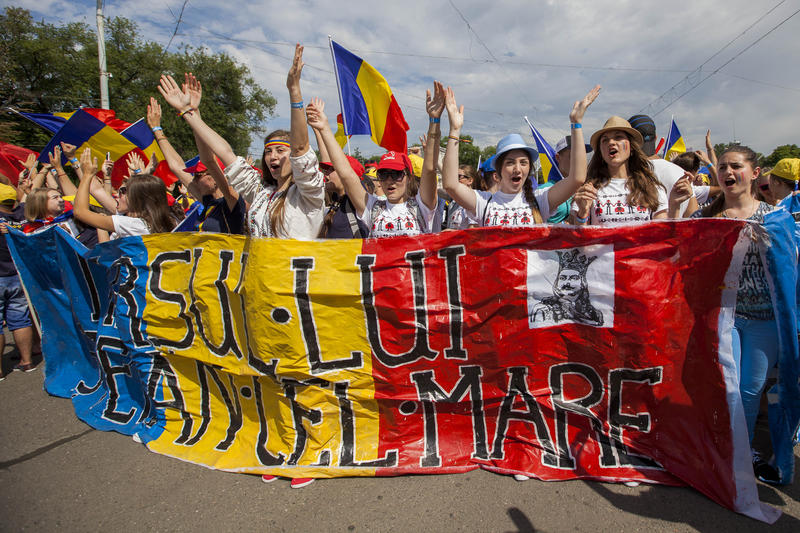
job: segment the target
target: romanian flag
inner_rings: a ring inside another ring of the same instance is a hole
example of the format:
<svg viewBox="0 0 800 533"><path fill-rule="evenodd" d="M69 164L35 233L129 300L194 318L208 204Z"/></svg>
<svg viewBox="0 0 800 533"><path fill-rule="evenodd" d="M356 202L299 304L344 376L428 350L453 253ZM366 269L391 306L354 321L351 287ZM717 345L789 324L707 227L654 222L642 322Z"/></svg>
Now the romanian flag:
<svg viewBox="0 0 800 533"><path fill-rule="evenodd" d="M685 143L673 117L665 145L666 145L665 154L664 158L668 161L672 159L677 154L686 152L686 148Z"/></svg>
<svg viewBox="0 0 800 533"><path fill-rule="evenodd" d="M555 151L547 142L526 117L524 118L530 128L531 133L535 140L539 154L539 159L542 170L542 174L546 181L553 183L560 181L563 177L555 159Z"/></svg>
<svg viewBox="0 0 800 533"><path fill-rule="evenodd" d="M53 133L57 133L66 123L72 116L75 112L39 113L32 113L16 112L16 113L43 128ZM132 124L116 118L115 110L95 108L81 108L81 110L93 116L115 130L121 132Z"/></svg>
<svg viewBox="0 0 800 533"><path fill-rule="evenodd" d="M52 152L55 146L62 142L70 143L78 147L76 154L81 154L86 147L91 148L93 156L97 158L99 163L105 159L106 152L111 152L111 160L118 160L132 150L137 149L136 145L104 122L84 110L80 109L74 112L61 129L54 135L40 154L39 159L42 163L49 162L48 153ZM62 162L66 164L66 157L62 155Z"/></svg>
<svg viewBox="0 0 800 533"><path fill-rule="evenodd" d="M136 122L132 124L120 132L122 136L129 140L137 147L150 157L155 154L160 162L164 160L163 154L159 147L157 142L151 129L143 117Z"/></svg>
<svg viewBox="0 0 800 533"><path fill-rule="evenodd" d="M341 113L337 115L337 129L334 135L337 142L343 149L346 144L350 136L344 134L344 127L342 114Z"/></svg>
<svg viewBox="0 0 800 533"><path fill-rule="evenodd" d="M341 102L345 135L370 135L374 142L385 149L407 153L406 132L409 128L386 80L376 69L331 40L331 47Z"/></svg>

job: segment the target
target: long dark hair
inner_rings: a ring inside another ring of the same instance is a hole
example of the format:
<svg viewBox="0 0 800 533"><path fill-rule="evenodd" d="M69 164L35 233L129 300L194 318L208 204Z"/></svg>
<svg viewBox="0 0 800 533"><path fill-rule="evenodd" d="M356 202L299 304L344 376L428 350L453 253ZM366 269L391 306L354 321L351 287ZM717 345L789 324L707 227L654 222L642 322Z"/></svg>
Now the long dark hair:
<svg viewBox="0 0 800 533"><path fill-rule="evenodd" d="M629 134L625 133L630 145L630 155L626 163L629 176L626 185L629 191L626 202L631 205L647 207L654 214L659 207L658 188L665 189L656 176L652 166L647 157L639 145L635 143ZM591 159L587 171L587 182L599 189L607 184L611 180L607 165L598 149Z"/></svg>
<svg viewBox="0 0 800 533"><path fill-rule="evenodd" d="M531 180L536 179L533 163L527 151L525 154L529 162L529 166L530 172L527 178L523 183L523 193L526 201L531 209L532 213L539 212L538 205L535 199L533 185ZM498 155L494 162L494 166L498 175L502 178L501 170L505 159L512 150L511 150Z"/></svg>
<svg viewBox="0 0 800 533"><path fill-rule="evenodd" d="M746 146L739 145L729 147L719 156L719 160L726 154L730 152L742 154L746 162L750 163L751 167L755 170L758 166L758 156L753 150ZM702 217L715 217L720 215L724 210L725 198L725 194L719 194L711 203L702 209ZM751 193L755 198L756 194L756 180L753 180L751 187Z"/></svg>
<svg viewBox="0 0 800 533"><path fill-rule="evenodd" d="M152 233L163 233L172 231L176 225L176 220L172 211L167 202L167 192L165 184L160 178L147 174L140 174L132 177L127 181L129 213L143 219L147 224Z"/></svg>

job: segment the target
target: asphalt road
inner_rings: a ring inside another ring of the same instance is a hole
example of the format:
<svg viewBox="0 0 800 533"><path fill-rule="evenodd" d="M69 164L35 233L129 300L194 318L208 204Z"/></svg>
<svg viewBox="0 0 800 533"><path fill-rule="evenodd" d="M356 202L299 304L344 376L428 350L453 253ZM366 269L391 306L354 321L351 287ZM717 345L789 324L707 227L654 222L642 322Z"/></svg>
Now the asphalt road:
<svg viewBox="0 0 800 533"><path fill-rule="evenodd" d="M592 531L751 531L800 532L800 481L789 487L758 486L761 499L783 510L783 516L771 527L724 509L692 489L644 485L633 488L622 485L577 481L547 483L534 480L524 482L478 470L469 474L388 478L351 478L322 480L302 489L290 489L286 480L264 485L257 476L219 472L152 453L126 435L95 431L75 417L70 400L52 397L42 390L42 367L30 374L15 372L0 384L0 531L388 531ZM17 353L10 345L3 359L3 368L9 371Z"/></svg>

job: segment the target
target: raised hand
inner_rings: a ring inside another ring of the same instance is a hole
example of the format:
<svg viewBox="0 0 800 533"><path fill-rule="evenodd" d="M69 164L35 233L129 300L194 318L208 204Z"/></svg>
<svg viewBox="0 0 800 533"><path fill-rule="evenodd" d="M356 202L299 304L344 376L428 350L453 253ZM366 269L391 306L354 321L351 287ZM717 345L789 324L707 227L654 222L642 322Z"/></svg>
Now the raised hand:
<svg viewBox="0 0 800 533"><path fill-rule="evenodd" d="M49 160L51 165L58 170L62 169L61 159L62 153L60 146L56 145L53 150L53 152L48 153Z"/></svg>
<svg viewBox="0 0 800 533"><path fill-rule="evenodd" d="M596 85L583 99L575 102L569 116L570 122L575 123L580 123L588 107L592 104L599 94L601 89L601 85Z"/></svg>
<svg viewBox="0 0 800 533"><path fill-rule="evenodd" d="M668 213L670 218L680 218L680 207L682 203L688 200L693 196L693 192L691 183L692 177L691 173L685 172L683 176L677 180L670 191L668 202Z"/></svg>
<svg viewBox="0 0 800 533"><path fill-rule="evenodd" d="M445 92L441 83L437 81L434 81L434 92L432 97L430 90L426 90L426 110L429 116L433 118L440 118L445 106Z"/></svg>
<svg viewBox="0 0 800 533"><path fill-rule="evenodd" d="M159 92L168 104L179 112L183 112L191 107L191 98L188 93L183 92L173 78L169 75L162 75L160 79L160 83L158 87Z"/></svg>
<svg viewBox="0 0 800 533"><path fill-rule="evenodd" d="M202 87L200 81L191 73L186 73L185 75L184 92L188 93L190 97L190 106L195 109L199 109L202 96Z"/></svg>
<svg viewBox="0 0 800 533"><path fill-rule="evenodd" d="M303 46L298 43L296 47L292 65L288 73L287 80L287 88L291 90L291 89L295 88L299 89L301 74L304 63L302 58L303 52Z"/></svg>
<svg viewBox="0 0 800 533"><path fill-rule="evenodd" d="M27 157L25 161L17 160L30 172L35 174L35 169L37 165L37 159L35 154L31 153Z"/></svg>
<svg viewBox="0 0 800 533"><path fill-rule="evenodd" d="M447 87L444 92L445 100L445 106L447 110L451 130L460 130L463 125L464 120L463 117L464 106L458 106L455 99L454 92L451 87Z"/></svg>
<svg viewBox="0 0 800 533"><path fill-rule="evenodd" d="M61 149L64 156L69 160L75 158L76 151L78 146L61 141Z"/></svg>
<svg viewBox="0 0 800 533"><path fill-rule="evenodd" d="M328 125L328 121L327 117L324 113L324 109L325 105L322 99L315 97L310 100L310 101L306 109L307 122L309 126L317 130L322 130Z"/></svg>
<svg viewBox="0 0 800 533"><path fill-rule="evenodd" d="M150 97L150 102L147 107L147 111L146 120L148 125L151 129L153 128L160 127L160 125L162 114L161 106L158 102L154 97Z"/></svg>
<svg viewBox="0 0 800 533"><path fill-rule="evenodd" d="M130 177L136 174L139 174L145 170L145 163L137 153L132 153L128 156L127 163Z"/></svg>
<svg viewBox="0 0 800 533"><path fill-rule="evenodd" d="M110 158L106 158L103 162L101 169L105 177L110 178L113 171L113 167L114 163Z"/></svg>
<svg viewBox="0 0 800 533"><path fill-rule="evenodd" d="M423 154L424 154L426 149L427 143L427 136L428 135L424 134L419 137L419 138L422 149Z"/></svg>
<svg viewBox="0 0 800 533"><path fill-rule="evenodd" d="M158 165L159 161L155 152L154 151L145 169L144 168L144 172L148 174L152 174Z"/></svg>
<svg viewBox="0 0 800 533"><path fill-rule="evenodd" d="M98 166L96 157L92 157L91 149L87 148L82 152L80 160L81 180L93 179L97 171Z"/></svg>

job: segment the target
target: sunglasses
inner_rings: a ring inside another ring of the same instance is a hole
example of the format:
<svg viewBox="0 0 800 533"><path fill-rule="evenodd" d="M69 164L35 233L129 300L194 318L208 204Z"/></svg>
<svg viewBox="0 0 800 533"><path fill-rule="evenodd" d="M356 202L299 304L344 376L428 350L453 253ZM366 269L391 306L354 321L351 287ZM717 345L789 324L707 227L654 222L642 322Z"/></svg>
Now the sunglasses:
<svg viewBox="0 0 800 533"><path fill-rule="evenodd" d="M320 170L323 175L326 176L330 175L334 170L333 168L324 167L320 167Z"/></svg>
<svg viewBox="0 0 800 533"><path fill-rule="evenodd" d="M123 186L118 189L118 194L121 195L127 194L127 187L125 186Z"/></svg>
<svg viewBox="0 0 800 533"><path fill-rule="evenodd" d="M378 171L378 181L387 181L391 180L395 182L401 182L405 177L405 172L401 170L392 170L387 169Z"/></svg>
<svg viewBox="0 0 800 533"><path fill-rule="evenodd" d="M459 180L469 180L470 178L471 177L465 174L459 174L458 177Z"/></svg>

